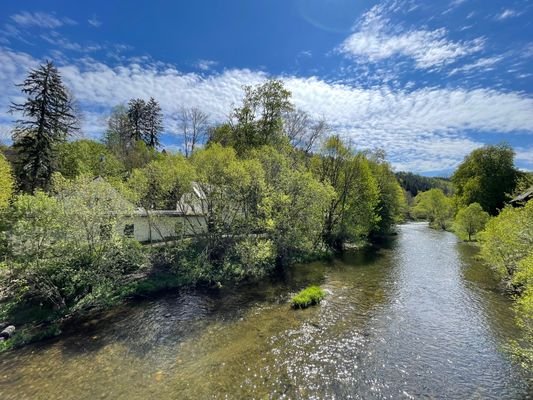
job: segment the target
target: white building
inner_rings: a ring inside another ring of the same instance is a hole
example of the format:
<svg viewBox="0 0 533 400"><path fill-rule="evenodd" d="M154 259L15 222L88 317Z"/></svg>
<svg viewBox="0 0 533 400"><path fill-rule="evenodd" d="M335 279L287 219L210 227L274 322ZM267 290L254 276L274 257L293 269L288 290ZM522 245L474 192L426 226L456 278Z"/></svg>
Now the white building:
<svg viewBox="0 0 533 400"><path fill-rule="evenodd" d="M193 182L191 192L184 194L178 202L175 210L147 210L143 208L137 208L133 215L118 226L119 231L126 236L134 238L140 242L156 242L197 235L206 231L207 227L206 220L206 196L204 191L198 183Z"/></svg>

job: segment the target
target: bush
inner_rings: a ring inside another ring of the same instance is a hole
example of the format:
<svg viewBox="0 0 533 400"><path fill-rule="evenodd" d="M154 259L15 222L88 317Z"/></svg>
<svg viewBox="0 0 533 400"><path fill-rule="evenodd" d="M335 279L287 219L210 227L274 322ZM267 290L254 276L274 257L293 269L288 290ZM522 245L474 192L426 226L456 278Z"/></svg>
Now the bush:
<svg viewBox="0 0 533 400"><path fill-rule="evenodd" d="M291 301L293 308L306 308L312 305L318 304L324 298L326 294L324 290L317 286L311 286L303 290L293 297Z"/></svg>

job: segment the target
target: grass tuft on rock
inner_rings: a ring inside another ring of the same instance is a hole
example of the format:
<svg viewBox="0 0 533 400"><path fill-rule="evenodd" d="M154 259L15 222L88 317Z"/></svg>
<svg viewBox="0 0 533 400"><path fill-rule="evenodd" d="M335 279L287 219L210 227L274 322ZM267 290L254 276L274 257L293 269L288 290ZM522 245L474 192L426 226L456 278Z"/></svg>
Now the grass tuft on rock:
<svg viewBox="0 0 533 400"><path fill-rule="evenodd" d="M299 292L299 293L292 298L291 303L293 308L301 309L306 308L310 306L318 304L325 296L327 293L318 286L311 286Z"/></svg>

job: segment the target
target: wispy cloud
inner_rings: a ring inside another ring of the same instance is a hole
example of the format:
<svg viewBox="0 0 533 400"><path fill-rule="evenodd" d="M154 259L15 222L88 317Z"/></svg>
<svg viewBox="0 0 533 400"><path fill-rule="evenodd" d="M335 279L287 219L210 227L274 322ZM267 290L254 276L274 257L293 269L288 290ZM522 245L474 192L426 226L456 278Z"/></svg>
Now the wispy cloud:
<svg viewBox="0 0 533 400"><path fill-rule="evenodd" d="M41 39L42 39L46 42L63 50L76 51L76 52L89 53L95 51L101 50L103 47L100 45L94 43L90 44L86 44L82 45L76 42L67 39L54 30L49 33L40 35Z"/></svg>
<svg viewBox="0 0 533 400"><path fill-rule="evenodd" d="M53 14L42 12L30 12L24 11L17 14L11 15L10 18L13 22L21 26L28 27L34 27L55 29L64 25L74 25L78 23L70 18L64 17L60 18Z"/></svg>
<svg viewBox="0 0 533 400"><path fill-rule="evenodd" d="M402 56L414 60L416 67L421 69L438 68L451 63L462 57L481 51L485 40L481 38L465 41L452 41L447 38L447 30L443 28L433 30L421 29L404 29L400 26L395 26L383 13L383 7L375 6L358 21L356 31L347 38L338 48L339 52L357 61L365 61L376 62L396 56Z"/></svg>
<svg viewBox="0 0 533 400"><path fill-rule="evenodd" d="M515 10L511 9L505 9L502 13L496 16L496 19L499 20L504 20L521 15L521 13Z"/></svg>
<svg viewBox="0 0 533 400"><path fill-rule="evenodd" d="M203 71L208 71L218 65L218 62L213 60L212 60L201 59L196 62L195 66L199 69Z"/></svg>
<svg viewBox="0 0 533 400"><path fill-rule="evenodd" d="M396 168L424 172L452 168L472 149L482 144L467 137L468 131L503 133L519 132L533 135L533 99L523 93L485 89L428 88L415 90L396 90L386 85L374 88L364 88L326 81L317 77L304 78L296 76L284 76L285 83L292 92L295 105L314 115L324 116L337 132L351 139L360 149L380 147L385 149ZM73 61L59 67L64 79L85 111L84 130L89 137L98 137L105 128L105 115L113 106L134 97L146 97L153 96L159 100L165 115L165 128L168 133L177 132L178 126L174 116L182 106L197 107L209 114L214 122L223 122L234 105L242 98L242 85L260 83L269 77L265 73L244 69L235 69L204 75L193 73L184 73L172 66L141 59L114 67L89 59ZM0 86L7 89L0 99L0 124L9 122L14 117L4 114L10 100L17 100L20 93L14 84L23 80L28 68L36 65L38 61L24 53L0 49Z"/></svg>
<svg viewBox="0 0 533 400"><path fill-rule="evenodd" d="M452 69L449 74L450 76L459 73L468 73L476 70L483 69L485 72L494 68L495 65L503 60L503 56L495 56L493 57L481 58L472 63L464 65L460 67Z"/></svg>
<svg viewBox="0 0 533 400"><path fill-rule="evenodd" d="M94 15L86 21L92 26L96 28L100 27L103 24L101 20L98 19L96 15Z"/></svg>

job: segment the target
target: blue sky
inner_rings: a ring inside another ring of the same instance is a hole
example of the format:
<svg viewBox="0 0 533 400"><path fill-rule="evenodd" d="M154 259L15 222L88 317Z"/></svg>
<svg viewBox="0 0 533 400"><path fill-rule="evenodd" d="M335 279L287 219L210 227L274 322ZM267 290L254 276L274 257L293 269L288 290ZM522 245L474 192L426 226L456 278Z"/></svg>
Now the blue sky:
<svg viewBox="0 0 533 400"><path fill-rule="evenodd" d="M415 171L428 175L447 175L473 149L487 143L509 142L515 149L517 164L524 169L533 171L533 1L452 0L438 1L392 0L388 1L338 0L219 0L124 2L94 0L90 2L58 1L8 1L3 2L0 15L0 139L8 143L13 117L6 112L11 101L20 101L20 94L14 84L22 81L28 70L46 59L55 61L81 109L83 116L82 136L98 138L105 128L106 118L111 108L133 97L154 97L161 103L165 116L164 146L170 149L179 149L177 113L182 107L197 107L209 114L212 123L222 122L242 97L242 85L259 83L268 78L282 78L292 92L295 105L318 118L325 117L334 131L345 137L359 149L383 148L395 169Z"/></svg>

